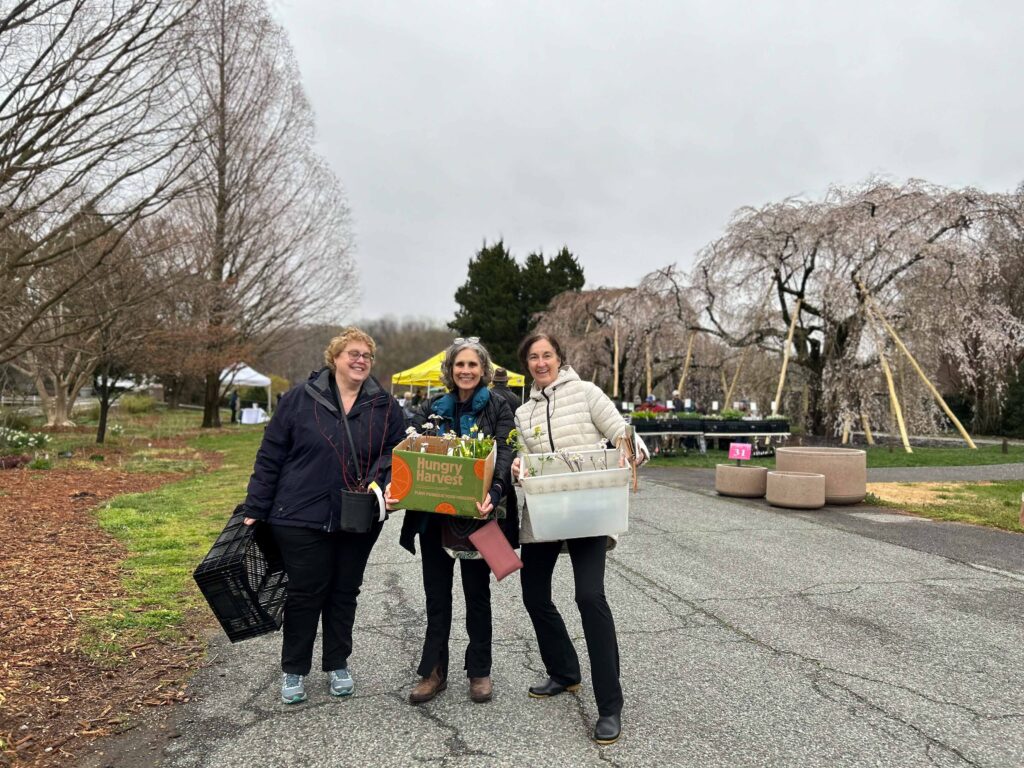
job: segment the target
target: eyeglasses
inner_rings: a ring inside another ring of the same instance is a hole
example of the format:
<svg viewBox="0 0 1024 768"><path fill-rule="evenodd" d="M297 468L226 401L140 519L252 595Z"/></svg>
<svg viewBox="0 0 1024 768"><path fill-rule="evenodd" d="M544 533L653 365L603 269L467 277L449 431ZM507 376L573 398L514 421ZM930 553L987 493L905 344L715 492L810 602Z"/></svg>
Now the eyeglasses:
<svg viewBox="0 0 1024 768"><path fill-rule="evenodd" d="M453 343L454 345L467 344L480 344L480 337L471 336L469 337L458 337L454 339Z"/></svg>
<svg viewBox="0 0 1024 768"><path fill-rule="evenodd" d="M369 363L374 362L374 354L367 352L363 353L350 350L346 352L349 361L355 362L361 359Z"/></svg>

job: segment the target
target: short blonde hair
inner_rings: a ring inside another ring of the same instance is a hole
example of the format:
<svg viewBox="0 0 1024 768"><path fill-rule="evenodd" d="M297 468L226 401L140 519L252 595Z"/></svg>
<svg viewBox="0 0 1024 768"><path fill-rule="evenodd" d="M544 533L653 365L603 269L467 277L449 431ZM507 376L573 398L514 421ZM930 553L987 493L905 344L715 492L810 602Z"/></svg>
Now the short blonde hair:
<svg viewBox="0 0 1024 768"><path fill-rule="evenodd" d="M376 345L372 337L357 327L350 327L345 329L338 335L332 338L324 352L324 362L330 370L335 371L334 358L343 351L347 345L353 342L363 342L370 348L371 354L375 355Z"/></svg>

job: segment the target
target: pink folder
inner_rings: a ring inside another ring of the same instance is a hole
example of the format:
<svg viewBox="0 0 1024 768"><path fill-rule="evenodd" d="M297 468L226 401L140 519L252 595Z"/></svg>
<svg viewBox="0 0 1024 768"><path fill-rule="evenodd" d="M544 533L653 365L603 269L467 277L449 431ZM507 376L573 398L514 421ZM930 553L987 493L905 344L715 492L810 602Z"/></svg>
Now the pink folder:
<svg viewBox="0 0 1024 768"><path fill-rule="evenodd" d="M502 532L497 522L492 520L469 535L469 539L488 564L498 581L522 567L522 562L515 552Z"/></svg>

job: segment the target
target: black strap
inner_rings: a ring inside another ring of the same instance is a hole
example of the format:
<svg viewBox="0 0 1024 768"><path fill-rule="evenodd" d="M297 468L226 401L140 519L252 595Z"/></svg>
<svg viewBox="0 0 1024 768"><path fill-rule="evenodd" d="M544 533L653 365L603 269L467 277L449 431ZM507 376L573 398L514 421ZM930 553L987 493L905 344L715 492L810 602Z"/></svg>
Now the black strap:
<svg viewBox="0 0 1024 768"><path fill-rule="evenodd" d="M350 447L357 477L357 487L362 487L364 479L360 471L358 454L355 447L348 422L348 415L345 411L341 400L339 391L339 405L341 412L341 420L344 426Z"/></svg>

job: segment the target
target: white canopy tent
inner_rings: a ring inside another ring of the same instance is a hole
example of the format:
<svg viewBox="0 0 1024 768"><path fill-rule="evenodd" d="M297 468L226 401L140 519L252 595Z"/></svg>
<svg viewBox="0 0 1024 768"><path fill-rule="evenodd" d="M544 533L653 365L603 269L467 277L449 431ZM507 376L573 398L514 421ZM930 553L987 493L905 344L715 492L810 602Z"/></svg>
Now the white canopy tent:
<svg viewBox="0 0 1024 768"><path fill-rule="evenodd" d="M272 393L271 379L255 370L242 361L226 368L221 372L220 379L223 388L226 393L231 387L261 387L266 388L267 396L267 412L271 412Z"/></svg>

